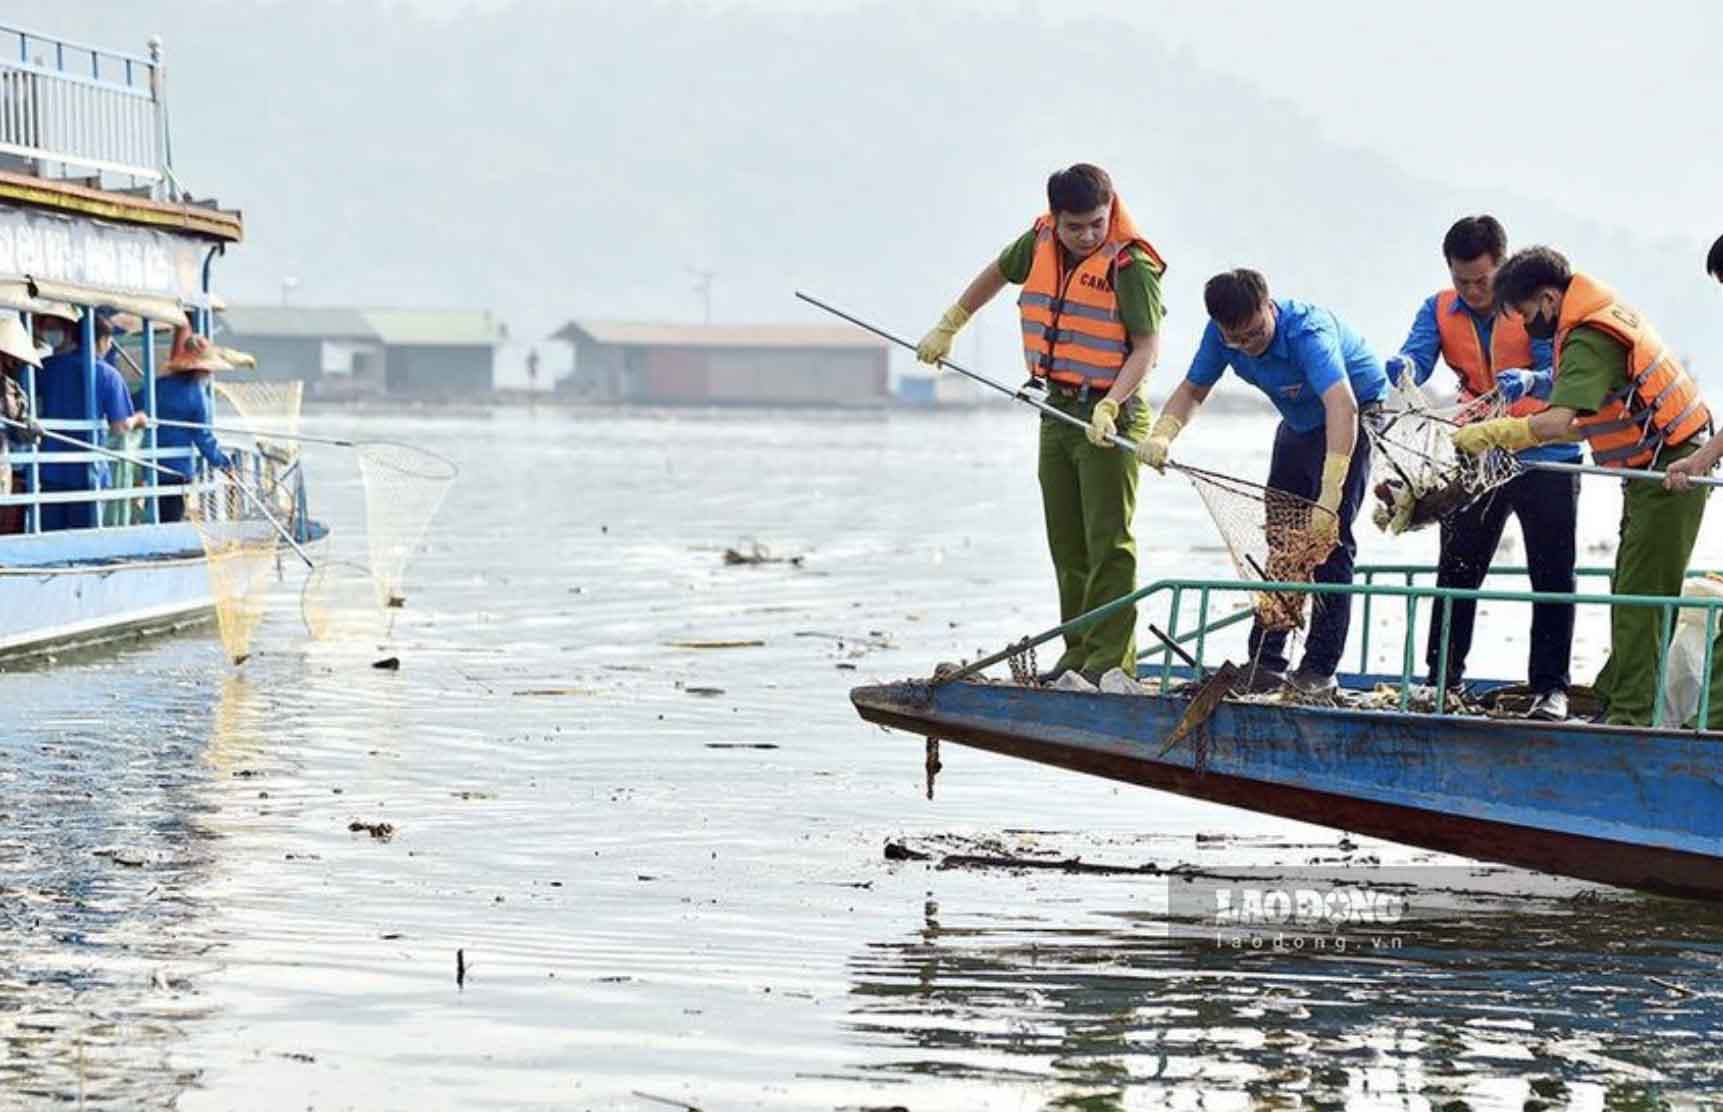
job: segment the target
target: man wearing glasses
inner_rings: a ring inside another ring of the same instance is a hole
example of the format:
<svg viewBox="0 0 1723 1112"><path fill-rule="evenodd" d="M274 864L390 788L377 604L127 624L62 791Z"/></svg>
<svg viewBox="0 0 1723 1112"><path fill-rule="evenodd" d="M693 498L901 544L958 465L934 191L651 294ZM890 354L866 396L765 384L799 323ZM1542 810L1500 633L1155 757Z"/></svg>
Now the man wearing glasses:
<svg viewBox="0 0 1723 1112"><path fill-rule="evenodd" d="M1159 470L1165 466L1172 441L1189 422L1227 368L1268 395L1282 416L1273 445L1268 487L1314 501L1330 513L1316 515L1315 527L1329 529L1332 551L1314 573L1316 583L1351 583L1356 549L1352 526L1366 489L1370 465L1370 444L1359 426L1361 409L1377 407L1388 391L1383 362L1359 334L1328 310L1294 299L1270 299L1264 275L1248 268L1216 274L1205 284L1204 301L1210 320L1185 378L1175 390L1150 435L1139 444L1139 458ZM1245 681L1249 691L1273 690L1285 681L1306 696L1331 694L1349 626L1350 596L1336 593L1314 604L1304 656L1297 671L1287 676L1286 631L1268 632L1258 620L1249 639L1253 664Z"/></svg>

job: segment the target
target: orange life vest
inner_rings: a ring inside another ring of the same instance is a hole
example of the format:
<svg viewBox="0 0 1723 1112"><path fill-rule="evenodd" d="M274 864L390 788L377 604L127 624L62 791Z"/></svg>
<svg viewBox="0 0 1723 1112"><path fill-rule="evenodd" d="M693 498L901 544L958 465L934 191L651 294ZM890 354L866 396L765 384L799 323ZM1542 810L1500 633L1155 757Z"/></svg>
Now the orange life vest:
<svg viewBox="0 0 1723 1112"><path fill-rule="evenodd" d="M1619 302L1613 289L1584 274L1575 273L1562 301L1555 340L1555 358L1558 376L1564 342L1576 326L1599 328L1629 348L1629 383L1608 395L1595 414L1577 419L1576 428L1584 435L1596 464L1638 469L1653 462L1662 446L1681 444L1710 425L1710 415L1695 381L1669 352L1648 322L1635 310Z"/></svg>
<svg viewBox="0 0 1723 1112"><path fill-rule="evenodd" d="M1120 266L1136 265L1126 250L1133 245L1143 250L1157 274L1165 273L1165 261L1141 234L1116 195L1112 203L1107 240L1094 252L1069 269L1057 238L1053 214L1043 214L1034 224L1036 239L1032 265L1018 298L1026 362L1031 375L1057 383L1104 393L1113 383L1131 349L1130 338L1120 316L1114 284Z"/></svg>
<svg viewBox="0 0 1723 1112"><path fill-rule="evenodd" d="M1518 316L1500 316L1494 321L1488 351L1484 348L1480 332L1469 311L1462 306L1457 291L1450 289L1437 295L1436 316L1443 359L1460 377L1462 400L1483 396L1496 389L1495 372L1505 369L1534 367L1531 340ZM1547 403L1528 396L1513 403L1507 411L1512 417L1530 416L1547 408Z"/></svg>

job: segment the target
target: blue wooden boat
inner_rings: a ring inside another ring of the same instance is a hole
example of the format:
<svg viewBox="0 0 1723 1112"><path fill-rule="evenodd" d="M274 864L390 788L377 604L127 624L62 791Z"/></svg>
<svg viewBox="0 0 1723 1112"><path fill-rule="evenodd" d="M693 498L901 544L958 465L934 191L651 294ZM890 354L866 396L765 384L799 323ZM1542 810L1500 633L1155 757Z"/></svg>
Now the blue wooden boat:
<svg viewBox="0 0 1723 1112"><path fill-rule="evenodd" d="M1189 738L1166 746L1192 701L1176 682L1193 676L1194 668L1174 665L1164 645L1140 673L1161 690L1145 695L1091 694L986 682L910 682L856 688L851 698L862 718L877 724L1071 770L1422 848L1628 888L1705 900L1723 900L1723 733L1672 726L1644 728L1411 711L1416 616L1420 603L1445 618L1453 599L1570 601L1581 606L1635 605L1658 608L1672 630L1677 600L1592 594L1546 595L1509 591L1459 591L1419 586L1412 581L1432 568L1361 569L1363 581L1350 587L1271 583L1266 589L1363 595L1366 661L1372 605L1406 606L1405 666L1400 675L1342 674L1343 690L1362 692L1396 685L1399 703L1379 710L1224 700ZM1261 583L1169 579L1144 588L1125 603L1170 596L1175 620L1181 596L1200 595L1198 628L1170 640L1193 649L1199 667L1209 638L1250 614L1247 610L1207 623L1211 595L1265 589ZM1722 629L1715 602L1687 602L1704 611L1711 632ZM1383 572L1407 578L1402 586L1374 582ZM1608 569L1583 569L1586 577L1606 576ZM1478 682L1473 693L1501 685ZM1444 692L1431 705L1447 707Z"/></svg>
<svg viewBox="0 0 1723 1112"><path fill-rule="evenodd" d="M81 348L86 414L41 422L51 432L82 438L91 449L49 453L16 444L9 451L13 493L0 497L0 513L10 531L0 536L0 658L166 630L210 618L214 599L200 535L189 523L163 521L157 472L139 466L122 485L104 485L106 422L96 419L94 318L98 310L129 315L143 410L154 416L158 341L179 326L210 336L214 301L210 283L215 260L242 239L242 217L210 200L193 200L171 165L160 42L152 41L147 56L106 50L0 24L0 313L16 313L34 336L62 336L62 349ZM265 475L290 504L281 521L301 543L322 533L306 513L302 473L228 444L242 482ZM190 458L197 470L190 485L171 492L193 498L218 489L192 448L162 448L153 424L130 456L157 464ZM94 527L43 532L42 508L69 500L95 502L101 509ZM70 492L43 489L39 467L48 461L85 465L88 489ZM259 509L236 498L211 498L225 516L246 520L245 528L270 529ZM21 382L36 413L37 370L27 367Z"/></svg>

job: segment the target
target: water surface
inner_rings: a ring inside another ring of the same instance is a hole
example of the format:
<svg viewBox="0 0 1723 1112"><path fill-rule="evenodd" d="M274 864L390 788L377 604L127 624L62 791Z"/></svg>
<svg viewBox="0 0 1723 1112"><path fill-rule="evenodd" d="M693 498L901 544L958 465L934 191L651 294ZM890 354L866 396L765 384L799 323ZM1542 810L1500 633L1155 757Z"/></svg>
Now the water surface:
<svg viewBox="0 0 1723 1112"><path fill-rule="evenodd" d="M1706 909L1569 885L1471 901L1397 951L1237 955L1167 923L1167 882L1156 877L937 867L944 853L982 852L1217 869L1252 864L1441 865L1427 855L947 746L935 799L925 799L921 741L860 723L845 697L852 684L915 675L1054 623L1033 471L1034 428L1015 412L939 415L545 411L478 418L318 418L338 436L415 438L458 459L465 471L408 578L408 603L387 643L306 643L290 566L249 663L229 669L212 636L183 636L0 675L12 719L0 771L0 1107L659 1109L670 1099L705 1108L1116 1109L1250 1106L1635 1108L1700 1102L1720 1082L1719 917ZM1147 477L1142 494L1143 577L1226 571L1214 529L1182 479ZM1181 444L1195 463L1262 475L1271 423L1251 416L1200 422ZM1515 674L1524 658L1524 614L1485 615L1474 673ZM312 456L320 513L350 523L361 492L340 451ZM1618 503L1607 483L1587 487L1581 552L1607 564ZM1387 542L1371 533L1366 559L1431 558L1433 533ZM756 541L801 563L727 567L722 549ZM1602 616L1583 619L1576 678L1602 663ZM930 852L930 861L886 861L888 840ZM1399 643L1380 630L1379 661L1398 660ZM390 822L388 841L348 827Z"/></svg>

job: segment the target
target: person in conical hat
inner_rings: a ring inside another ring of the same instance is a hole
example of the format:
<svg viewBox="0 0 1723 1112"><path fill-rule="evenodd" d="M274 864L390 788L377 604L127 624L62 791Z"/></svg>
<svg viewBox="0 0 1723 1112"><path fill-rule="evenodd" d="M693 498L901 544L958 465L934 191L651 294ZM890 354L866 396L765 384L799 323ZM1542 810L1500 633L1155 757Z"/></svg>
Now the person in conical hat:
<svg viewBox="0 0 1723 1112"><path fill-rule="evenodd" d="M40 428L31 417L28 397L19 380L24 366L41 367L41 357L28 332L17 315L11 312L0 312L0 400L0 414L8 422L0 434L0 494L9 495L21 485L14 481L9 458L9 445L30 443L40 439ZM21 533L24 523L24 506L0 506L0 533Z"/></svg>
<svg viewBox="0 0 1723 1112"><path fill-rule="evenodd" d="M1114 434L1140 441L1153 418L1141 390L1157 357L1162 316L1161 279L1166 263L1133 222L1104 170L1086 163L1055 172L1047 182L1048 210L980 272L917 347L918 360L937 367L950 353L954 337L970 317L1010 283L1023 287L1018 300L1024 356L1032 382L1046 390L1046 403L1086 423L1087 431L1045 416L1041 422L1038 471L1048 541L1063 622L1134 591L1137 559L1132 527L1139 474L1138 460L1111 444ZM1066 637L1064 653L1043 680L1074 671L1092 683L1115 667L1136 676L1135 610L1129 606Z"/></svg>
<svg viewBox="0 0 1723 1112"><path fill-rule="evenodd" d="M162 449L194 448L211 466L226 470L233 466L230 457L222 450L209 426L213 423L208 388L210 373L234 369L210 340L183 326L176 328L169 357L159 369L156 387L156 415L159 421L182 423L158 425L157 444ZM173 471L177 477L159 475L162 485L190 483L196 472L193 458L163 458L161 465ZM182 521L184 514L183 495L161 495L161 522Z"/></svg>

